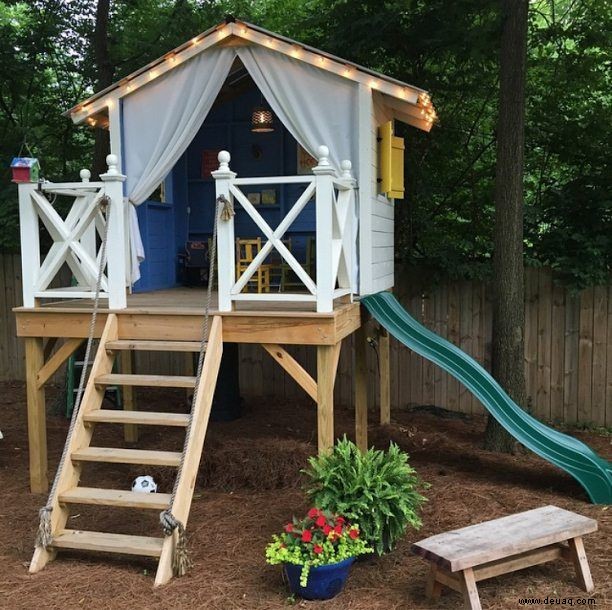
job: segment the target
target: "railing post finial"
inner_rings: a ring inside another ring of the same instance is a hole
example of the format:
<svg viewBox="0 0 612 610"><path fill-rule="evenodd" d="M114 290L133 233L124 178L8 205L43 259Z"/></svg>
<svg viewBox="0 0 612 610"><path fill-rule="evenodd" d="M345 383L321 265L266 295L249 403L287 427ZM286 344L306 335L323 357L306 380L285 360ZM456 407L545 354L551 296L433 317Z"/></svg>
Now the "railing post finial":
<svg viewBox="0 0 612 610"><path fill-rule="evenodd" d="M341 177L348 180L352 179L352 164L350 160L342 160L341 163L341 171L342 169Z"/></svg>
<svg viewBox="0 0 612 610"><path fill-rule="evenodd" d="M328 146L322 145L318 147L317 153L318 161L318 166L326 166L330 165L329 160L329 151Z"/></svg>
<svg viewBox="0 0 612 610"><path fill-rule="evenodd" d="M225 171L229 171L229 163L231 159L231 156L229 152L222 149L218 154L219 170Z"/></svg>
<svg viewBox="0 0 612 610"><path fill-rule="evenodd" d="M86 183L90 182L91 174L91 172L87 169L82 169L79 174L82 181L82 182Z"/></svg>
<svg viewBox="0 0 612 610"><path fill-rule="evenodd" d="M115 154L110 154L106 156L106 161L108 168L107 175L115 175L119 174L118 167L118 158Z"/></svg>

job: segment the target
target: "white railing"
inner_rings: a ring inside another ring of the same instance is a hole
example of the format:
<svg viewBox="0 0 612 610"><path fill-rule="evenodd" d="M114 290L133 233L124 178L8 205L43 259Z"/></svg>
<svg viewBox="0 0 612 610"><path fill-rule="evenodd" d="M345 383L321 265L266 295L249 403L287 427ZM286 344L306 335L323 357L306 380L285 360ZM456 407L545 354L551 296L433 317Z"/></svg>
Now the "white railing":
<svg viewBox="0 0 612 610"><path fill-rule="evenodd" d="M318 312L332 312L335 298L355 293L356 288L353 284L353 268L356 245L354 226L355 187L356 183L351 174L351 161L342 161L342 172L339 177L329 162L327 146L320 146L318 152L318 163L311 176L301 176L238 178L229 166L231 156L226 150L218 154L219 169L212 173L216 183L216 196L240 205L253 221L267 240L261 249L240 276L236 279L234 221L221 219L221 209L218 221L218 265L219 311L231 311L235 301L262 301L315 302ZM272 229L239 187L271 184L305 184L305 189L276 228ZM316 278L311 278L283 242L283 236L307 205L313 201L316 208ZM258 293L242 292L274 248L303 284L306 292Z"/></svg>
<svg viewBox="0 0 612 610"><path fill-rule="evenodd" d="M110 154L107 158L108 171L100 176L101 182L89 182L90 173L87 169L80 172L82 182L64 183L54 183L48 182L19 184L19 198L23 292L23 303L25 307L34 307L40 298L67 299L94 298L101 254L101 239L108 221L107 242L107 262L101 285L101 297L107 299L110 309L121 309L126 307L126 284L128 259L126 209L123 198L123 182L126 178L118 172L116 156ZM75 285L50 287L65 263L70 268ZM58 196L73 197L75 201L64 219L53 205ZM44 258L41 253L39 223L44 226L53 242Z"/></svg>

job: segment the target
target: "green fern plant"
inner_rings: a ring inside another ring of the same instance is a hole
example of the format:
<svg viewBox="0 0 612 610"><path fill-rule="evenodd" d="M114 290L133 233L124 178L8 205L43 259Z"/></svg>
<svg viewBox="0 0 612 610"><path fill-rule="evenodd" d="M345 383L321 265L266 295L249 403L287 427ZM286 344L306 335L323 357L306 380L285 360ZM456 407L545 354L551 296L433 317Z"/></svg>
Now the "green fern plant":
<svg viewBox="0 0 612 610"><path fill-rule="evenodd" d="M418 512L426 499L421 492L430 486L422 481L408 462L409 456L392 441L387 452L372 448L365 453L345 437L337 442L331 453L309 458L309 467L303 471L309 480L305 490L313 505L345 516L351 521L359 523L363 538L380 555L393 549L409 526L419 530L422 523Z"/></svg>

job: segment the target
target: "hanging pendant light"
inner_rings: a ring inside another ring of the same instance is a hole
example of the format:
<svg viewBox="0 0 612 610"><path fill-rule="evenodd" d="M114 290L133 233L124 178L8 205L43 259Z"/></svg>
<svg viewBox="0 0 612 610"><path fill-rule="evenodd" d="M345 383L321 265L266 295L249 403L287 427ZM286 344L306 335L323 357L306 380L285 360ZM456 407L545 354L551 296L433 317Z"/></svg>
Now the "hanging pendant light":
<svg viewBox="0 0 612 610"><path fill-rule="evenodd" d="M271 132L274 130L273 115L271 111L263 106L263 96L262 99L262 103L253 109L251 124L252 122L251 132L262 133Z"/></svg>

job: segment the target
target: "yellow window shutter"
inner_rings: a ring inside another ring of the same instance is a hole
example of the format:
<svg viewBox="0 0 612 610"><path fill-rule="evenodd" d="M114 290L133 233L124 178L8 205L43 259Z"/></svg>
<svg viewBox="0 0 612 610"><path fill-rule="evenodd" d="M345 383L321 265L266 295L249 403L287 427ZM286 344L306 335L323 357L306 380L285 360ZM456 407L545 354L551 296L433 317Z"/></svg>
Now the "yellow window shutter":
<svg viewBox="0 0 612 610"><path fill-rule="evenodd" d="M389 121L379 126L379 167L380 175L379 177L381 193L386 195L391 198L400 199L404 199L404 151L405 147L403 138L398 137L393 135L393 121Z"/></svg>

